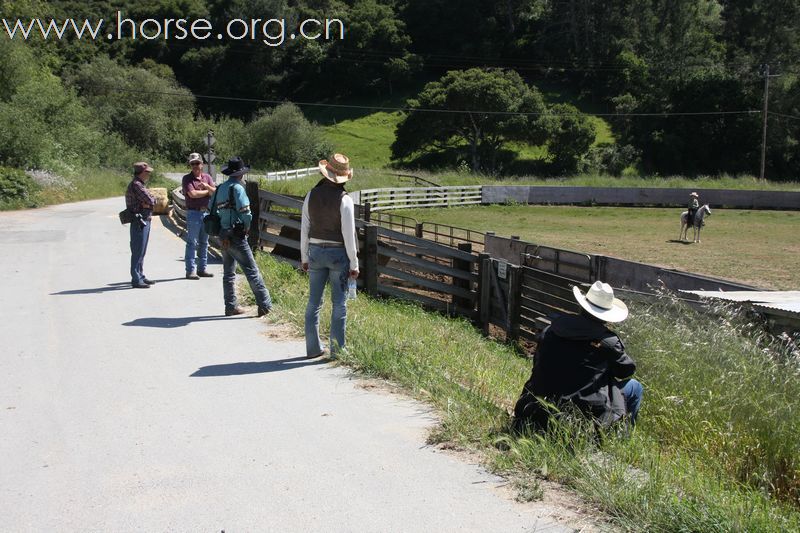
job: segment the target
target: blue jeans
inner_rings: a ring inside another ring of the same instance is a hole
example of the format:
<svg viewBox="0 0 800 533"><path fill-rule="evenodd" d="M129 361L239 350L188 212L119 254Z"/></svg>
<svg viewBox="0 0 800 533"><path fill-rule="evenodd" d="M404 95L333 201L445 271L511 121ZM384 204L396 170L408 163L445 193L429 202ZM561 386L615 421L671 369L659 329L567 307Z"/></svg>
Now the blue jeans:
<svg viewBox="0 0 800 533"><path fill-rule="evenodd" d="M324 350L319 335L319 316L323 301L323 296L326 283L331 282L332 312L330 330L330 353L335 356L338 350L345 347L347 281L349 276L349 259L344 247L322 247L310 243L309 248L309 273L310 287L309 298L305 314L305 335L307 356L319 355Z"/></svg>
<svg viewBox="0 0 800 533"><path fill-rule="evenodd" d="M635 425L637 415L638 415L643 394L643 388L640 382L635 379L629 379L622 387L621 391L625 400L627 413L630 415L630 421L632 425Z"/></svg>
<svg viewBox="0 0 800 533"><path fill-rule="evenodd" d="M271 297L265 285L247 240L231 236L228 247L223 246L222 250L223 272L223 291L226 312L232 310L237 306L237 300L235 292L236 262L240 265L254 295L258 306L268 310L272 307Z"/></svg>
<svg viewBox="0 0 800 533"><path fill-rule="evenodd" d="M145 275L143 273L143 262L147 249L151 224L149 219L146 226L142 229L138 220L134 219L130 224L130 238L131 260L130 272L132 285L140 285L144 284Z"/></svg>
<svg viewBox="0 0 800 533"><path fill-rule="evenodd" d="M203 227L203 218L205 214L203 211L195 210L187 210L187 229L185 253L185 265L187 274L195 271L195 254L197 257L197 272L203 272L206 270L208 253L208 242L209 238Z"/></svg>

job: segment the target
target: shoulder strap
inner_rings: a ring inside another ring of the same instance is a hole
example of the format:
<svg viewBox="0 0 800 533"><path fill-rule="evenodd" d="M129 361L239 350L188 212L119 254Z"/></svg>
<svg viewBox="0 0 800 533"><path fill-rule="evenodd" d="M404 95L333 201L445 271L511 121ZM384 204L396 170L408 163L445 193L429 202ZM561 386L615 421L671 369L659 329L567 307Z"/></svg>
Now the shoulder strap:
<svg viewBox="0 0 800 533"><path fill-rule="evenodd" d="M216 188L214 193L211 204L210 212L215 213L218 211L216 201L216 197L218 189L219 188Z"/></svg>

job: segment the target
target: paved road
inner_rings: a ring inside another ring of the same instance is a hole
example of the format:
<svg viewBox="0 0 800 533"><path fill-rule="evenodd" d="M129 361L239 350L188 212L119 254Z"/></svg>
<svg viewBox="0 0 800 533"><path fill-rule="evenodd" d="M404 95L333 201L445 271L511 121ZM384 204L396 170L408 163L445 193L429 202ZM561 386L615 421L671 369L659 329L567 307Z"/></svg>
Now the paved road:
<svg viewBox="0 0 800 533"><path fill-rule="evenodd" d="M0 358L0 531L503 531L566 531L534 508L515 503L496 488L503 482L476 466L425 445L425 436L433 421L423 405L390 394L366 390L342 368L305 360L302 342L271 341L267 335L274 327L261 318L224 318L219 264L210 268L218 277L196 281L183 280L183 242L155 221L144 272L159 283L148 291L128 287L129 237L116 218L122 198L0 214L0 319L3 346Z"/></svg>

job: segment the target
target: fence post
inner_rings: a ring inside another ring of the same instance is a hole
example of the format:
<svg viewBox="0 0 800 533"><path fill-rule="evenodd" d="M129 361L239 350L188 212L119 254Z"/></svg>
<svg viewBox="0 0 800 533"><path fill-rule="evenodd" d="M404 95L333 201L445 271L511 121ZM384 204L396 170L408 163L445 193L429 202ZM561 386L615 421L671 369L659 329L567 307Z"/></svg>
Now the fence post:
<svg viewBox="0 0 800 533"><path fill-rule="evenodd" d="M371 206L370 202L366 202L362 204L363 211L362 215L362 219L366 222L370 222L371 220Z"/></svg>
<svg viewBox="0 0 800 533"><path fill-rule="evenodd" d="M364 262L364 270L365 268L364 279L366 292L371 296L377 296L378 276L378 227L370 224L365 226L365 239Z"/></svg>
<svg viewBox="0 0 800 533"><path fill-rule="evenodd" d="M479 254L479 291L478 322L484 335L488 336L489 330L490 307L491 301L491 282L492 270L491 257L487 254Z"/></svg>
<svg viewBox="0 0 800 533"><path fill-rule="evenodd" d="M419 238L423 238L423 233L424 223L416 223L415 230L415 237Z"/></svg>
<svg viewBox="0 0 800 533"><path fill-rule="evenodd" d="M471 299L453 295L452 302L455 307L470 310L474 309ZM472 262L454 258L452 264L453 268L467 273L471 273ZM453 287L463 288L469 291L471 288L471 281L453 277L452 281ZM461 251L472 253L472 243L459 243L457 248Z"/></svg>
<svg viewBox="0 0 800 533"><path fill-rule="evenodd" d="M509 341L515 341L519 338L520 322L520 299L522 284L522 271L520 266L514 265L509 265L507 269L509 290L508 295L508 307L507 311L508 321L506 327L506 339Z"/></svg>
<svg viewBox="0 0 800 533"><path fill-rule="evenodd" d="M258 182L247 182L245 185L246 192L249 199L252 218L248 235L248 243L251 249L255 250L259 248L260 242L260 210L259 187Z"/></svg>

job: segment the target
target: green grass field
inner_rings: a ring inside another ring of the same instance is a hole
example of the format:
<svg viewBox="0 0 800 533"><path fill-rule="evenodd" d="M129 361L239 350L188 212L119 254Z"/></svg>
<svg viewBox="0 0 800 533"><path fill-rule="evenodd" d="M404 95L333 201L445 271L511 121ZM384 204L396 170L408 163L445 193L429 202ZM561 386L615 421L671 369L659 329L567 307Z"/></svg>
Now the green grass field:
<svg viewBox="0 0 800 533"><path fill-rule="evenodd" d="M467 208L401 210L396 213L418 219L484 231L492 231L502 236L518 235L525 241L587 253L595 253L670 267L692 272L730 279L765 288L792 290L800 290L800 270L796 266L800 251L800 212L714 209L701 234L702 244L687 244L678 242L681 209L531 206L483 206Z"/></svg>

